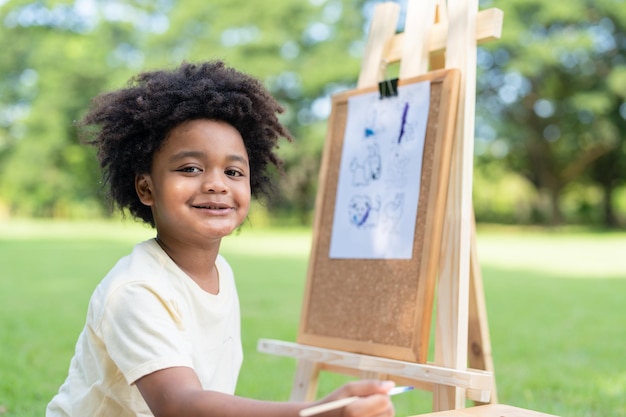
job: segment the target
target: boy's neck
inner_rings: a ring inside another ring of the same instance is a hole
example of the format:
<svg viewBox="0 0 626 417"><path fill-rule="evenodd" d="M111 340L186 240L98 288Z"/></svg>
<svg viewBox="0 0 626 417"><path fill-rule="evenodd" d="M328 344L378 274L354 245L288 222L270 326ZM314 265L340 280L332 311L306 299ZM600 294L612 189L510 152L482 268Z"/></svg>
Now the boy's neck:
<svg viewBox="0 0 626 417"><path fill-rule="evenodd" d="M213 246L208 248L200 248L191 246L183 248L168 244L157 235L155 239L158 244L180 269L184 271L201 289L212 294L218 294L220 289L219 276L215 263L219 250L219 244Z"/></svg>

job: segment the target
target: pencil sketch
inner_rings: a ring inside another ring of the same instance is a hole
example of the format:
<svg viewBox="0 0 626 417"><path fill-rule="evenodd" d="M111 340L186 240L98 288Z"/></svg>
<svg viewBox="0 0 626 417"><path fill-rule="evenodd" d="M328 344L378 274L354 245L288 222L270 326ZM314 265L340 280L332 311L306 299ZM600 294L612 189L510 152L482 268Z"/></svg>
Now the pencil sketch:
<svg viewBox="0 0 626 417"><path fill-rule="evenodd" d="M383 220L385 229L390 233L400 233L399 225L401 224L401 220L403 211L404 199L404 193L398 192L400 193L396 193L393 199L385 205L384 210L384 220Z"/></svg>
<svg viewBox="0 0 626 417"><path fill-rule="evenodd" d="M376 93L353 96L348 101L348 114L340 166L330 249L330 258L396 258L405 259L411 256L420 187L422 155L426 124L429 108L430 84L426 82L400 87L398 96L381 100Z"/></svg>
<svg viewBox="0 0 626 417"><path fill-rule="evenodd" d="M355 195L350 199L349 212L350 220L353 225L359 228L371 228L377 226L379 217L379 213L381 205L380 199L378 196L373 203L372 199L366 195Z"/></svg>
<svg viewBox="0 0 626 417"><path fill-rule="evenodd" d="M382 162L378 144L375 143L367 147L367 154L360 160L358 155L353 157L350 164L350 169L352 173L352 185L356 187L361 186L366 186L372 181L378 180L381 176Z"/></svg>

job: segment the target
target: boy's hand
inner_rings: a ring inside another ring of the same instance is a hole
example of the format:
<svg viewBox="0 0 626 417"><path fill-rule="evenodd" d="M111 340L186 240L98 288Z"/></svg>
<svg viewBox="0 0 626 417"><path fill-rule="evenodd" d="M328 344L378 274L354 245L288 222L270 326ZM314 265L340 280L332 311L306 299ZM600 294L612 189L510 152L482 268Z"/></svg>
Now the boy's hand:
<svg viewBox="0 0 626 417"><path fill-rule="evenodd" d="M319 402L322 403L352 396L363 397L340 409L325 413L320 415L320 417L393 417L395 412L393 405L387 392L396 385L393 381L362 380L348 383L335 391Z"/></svg>

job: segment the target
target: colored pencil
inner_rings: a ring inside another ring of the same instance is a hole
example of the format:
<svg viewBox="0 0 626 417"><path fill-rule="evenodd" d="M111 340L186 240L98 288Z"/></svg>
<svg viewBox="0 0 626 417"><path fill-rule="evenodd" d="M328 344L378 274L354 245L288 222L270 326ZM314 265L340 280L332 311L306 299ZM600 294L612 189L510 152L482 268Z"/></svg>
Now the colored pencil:
<svg viewBox="0 0 626 417"><path fill-rule="evenodd" d="M363 397L355 396L345 398L321 404L303 409L299 413L300 417L307 417L328 411L343 407ZM415 389L411 386L402 386L393 388L386 394L390 396L395 395Z"/></svg>

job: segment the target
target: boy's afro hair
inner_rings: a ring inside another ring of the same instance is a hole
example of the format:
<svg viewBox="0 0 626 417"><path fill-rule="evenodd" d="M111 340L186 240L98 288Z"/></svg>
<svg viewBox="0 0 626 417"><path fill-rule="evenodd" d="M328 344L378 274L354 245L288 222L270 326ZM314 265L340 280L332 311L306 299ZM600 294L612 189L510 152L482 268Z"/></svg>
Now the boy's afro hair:
<svg viewBox="0 0 626 417"><path fill-rule="evenodd" d="M153 226L154 222L150 208L141 203L135 191L135 177L139 174L150 172L153 156L173 128L186 121L197 119L209 119L227 122L238 130L242 137L249 157L251 190L253 197L269 197L272 187L268 171L269 166L273 165L280 171L283 163L274 151L281 136L292 141L290 133L279 121L276 115L284 110L258 80L227 66L222 61L212 61L200 64L184 63L174 70L160 70L141 73L132 79L126 88L99 95L93 99L91 108L80 123L91 136L87 142L96 146L105 184L108 188L112 202L122 210L128 209L132 215Z"/></svg>

